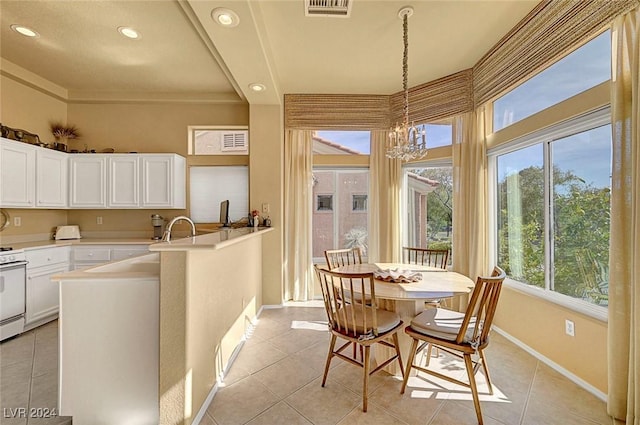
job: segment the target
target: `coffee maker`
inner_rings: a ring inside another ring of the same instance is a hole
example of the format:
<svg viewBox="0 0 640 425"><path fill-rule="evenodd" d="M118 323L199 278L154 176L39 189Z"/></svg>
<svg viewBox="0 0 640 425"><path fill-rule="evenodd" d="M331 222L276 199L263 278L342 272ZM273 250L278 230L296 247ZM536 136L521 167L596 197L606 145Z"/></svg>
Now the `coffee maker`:
<svg viewBox="0 0 640 425"><path fill-rule="evenodd" d="M154 229L153 240L161 240L163 234L164 218L158 214L152 214L151 217L152 224Z"/></svg>

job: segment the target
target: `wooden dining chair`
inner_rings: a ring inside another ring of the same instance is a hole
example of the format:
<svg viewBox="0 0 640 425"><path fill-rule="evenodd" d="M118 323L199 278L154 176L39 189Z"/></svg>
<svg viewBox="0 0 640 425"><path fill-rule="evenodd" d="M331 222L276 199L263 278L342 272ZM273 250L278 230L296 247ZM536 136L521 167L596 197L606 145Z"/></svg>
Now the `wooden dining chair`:
<svg viewBox="0 0 640 425"><path fill-rule="evenodd" d="M376 299L373 273L353 274L338 273L321 268L314 266L321 287L325 309L327 314L331 339L321 387L325 386L332 359L335 357L363 368L363 412L367 411L369 376L397 360L401 371L404 372L399 346L398 333L403 324L397 313L378 308ZM383 362L379 362L378 366L370 371L370 363L371 347L375 344L380 344L395 349L395 354ZM351 344L356 344L363 348L364 353L361 361L341 353ZM371 303L342 303L343 299L355 299L357 296L365 296L370 299ZM336 348L337 338L347 341Z"/></svg>
<svg viewBox="0 0 640 425"><path fill-rule="evenodd" d="M426 265L443 269L447 269L449 257L449 249L436 249L413 247L403 247L404 262L410 264Z"/></svg>
<svg viewBox="0 0 640 425"><path fill-rule="evenodd" d="M325 250L324 253L326 260L328 268L331 270L342 266L354 264L362 264L362 258L361 251L359 247L355 247L351 248L347 248L330 250Z"/></svg>
<svg viewBox="0 0 640 425"><path fill-rule="evenodd" d="M449 249L436 249L413 247L403 247L403 261L408 264L425 265L446 270L448 266L449 254ZM437 299L425 301L426 307L441 307L445 304L445 300Z"/></svg>
<svg viewBox="0 0 640 425"><path fill-rule="evenodd" d="M488 346L491 327L505 275L502 269L495 267L490 277L478 277L465 313L461 313L439 308L427 309L412 319L411 324L405 328L405 332L413 339L401 389L401 395L405 391L410 373L412 368L471 389L476 413L479 425L483 424L481 409L475 377L477 371L481 365L485 374L490 394L494 394L484 350ZM469 383L464 382L428 368L431 355L426 355L426 367L414 363L417 353L427 347L435 346L455 356L463 358ZM471 356L475 354L479 355L475 361Z"/></svg>

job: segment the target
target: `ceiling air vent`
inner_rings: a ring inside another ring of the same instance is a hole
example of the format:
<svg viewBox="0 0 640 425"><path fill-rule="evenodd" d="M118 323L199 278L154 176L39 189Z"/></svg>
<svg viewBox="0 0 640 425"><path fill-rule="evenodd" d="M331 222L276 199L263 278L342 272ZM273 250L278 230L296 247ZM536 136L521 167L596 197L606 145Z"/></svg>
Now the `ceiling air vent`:
<svg viewBox="0 0 640 425"><path fill-rule="evenodd" d="M305 16L334 17L349 17L351 12L351 7L354 0L305 0Z"/></svg>
<svg viewBox="0 0 640 425"><path fill-rule="evenodd" d="M238 132L223 132L221 140L221 151L225 152L232 151L243 151L247 149L247 131L240 131Z"/></svg>

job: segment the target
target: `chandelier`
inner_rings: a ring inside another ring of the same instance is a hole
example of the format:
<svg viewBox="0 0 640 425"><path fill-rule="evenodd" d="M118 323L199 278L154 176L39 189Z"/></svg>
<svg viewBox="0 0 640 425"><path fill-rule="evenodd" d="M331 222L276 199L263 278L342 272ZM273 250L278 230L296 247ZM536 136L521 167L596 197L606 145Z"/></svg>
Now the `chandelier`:
<svg viewBox="0 0 640 425"><path fill-rule="evenodd" d="M413 8L409 6L399 9L398 16L403 19L403 40L404 44L403 63L403 91L404 89L403 119L402 123L398 123L389 130L389 138L386 151L386 157L391 158L400 159L404 161L421 158L427 155L425 126L415 126L413 122L409 126L409 103L408 80L408 19L413 13Z"/></svg>

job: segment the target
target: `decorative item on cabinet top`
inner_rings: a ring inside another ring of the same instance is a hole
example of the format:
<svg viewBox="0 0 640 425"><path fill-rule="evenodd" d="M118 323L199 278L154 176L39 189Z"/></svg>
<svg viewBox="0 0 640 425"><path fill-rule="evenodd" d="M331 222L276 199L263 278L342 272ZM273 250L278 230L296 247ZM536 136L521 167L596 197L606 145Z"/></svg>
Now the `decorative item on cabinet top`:
<svg viewBox="0 0 640 425"><path fill-rule="evenodd" d="M16 129L9 127L0 124L0 135L8 139L26 143L41 146L47 146L46 144L41 142L38 135L21 129Z"/></svg>

